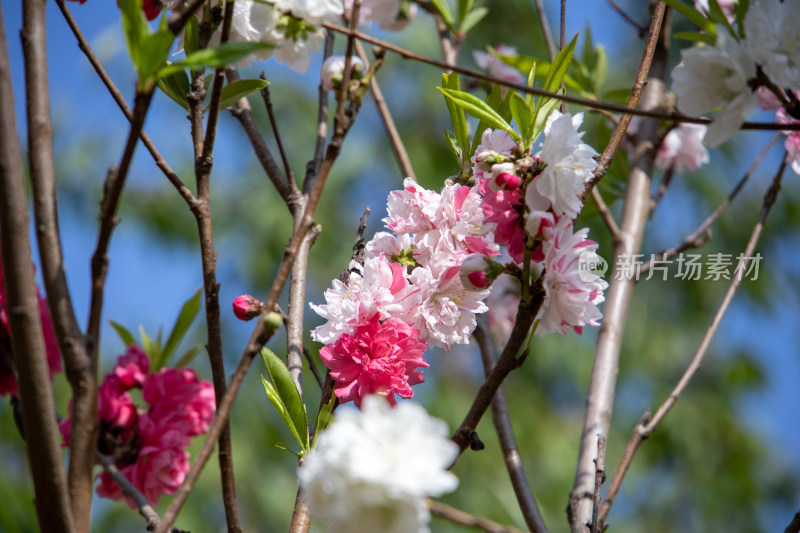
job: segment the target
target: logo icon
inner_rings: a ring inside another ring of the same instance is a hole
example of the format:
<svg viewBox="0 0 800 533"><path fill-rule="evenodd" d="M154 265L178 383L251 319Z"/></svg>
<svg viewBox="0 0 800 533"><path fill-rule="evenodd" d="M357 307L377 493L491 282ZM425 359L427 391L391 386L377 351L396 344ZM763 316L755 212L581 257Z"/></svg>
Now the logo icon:
<svg viewBox="0 0 800 533"><path fill-rule="evenodd" d="M603 277L606 273L608 269L608 262L593 251L585 251L580 254L578 262L578 275L581 280L585 282L591 282Z"/></svg>

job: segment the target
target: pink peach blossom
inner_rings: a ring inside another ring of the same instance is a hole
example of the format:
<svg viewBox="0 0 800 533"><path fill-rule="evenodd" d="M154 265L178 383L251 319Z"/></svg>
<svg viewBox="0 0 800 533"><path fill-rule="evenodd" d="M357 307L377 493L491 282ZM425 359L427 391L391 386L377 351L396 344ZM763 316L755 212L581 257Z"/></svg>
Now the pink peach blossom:
<svg viewBox="0 0 800 533"><path fill-rule="evenodd" d="M359 408L363 398L369 394L381 394L391 403L396 404L395 393L407 399L413 396L412 386L423 382L422 372L415 369L429 367L423 358L427 344L425 340L419 338L420 331L397 318L390 318L382 323L378 314L373 314L370 318L355 327L353 334L343 333L335 343L324 346L320 351L320 356L331 372L331 376L336 381L335 392L341 402L353 401Z"/></svg>
<svg viewBox="0 0 800 533"><path fill-rule="evenodd" d="M119 357L117 364L112 372L118 379L122 391L127 390L133 387L141 386L149 370L149 358L139 346L132 344L127 349L125 353Z"/></svg>

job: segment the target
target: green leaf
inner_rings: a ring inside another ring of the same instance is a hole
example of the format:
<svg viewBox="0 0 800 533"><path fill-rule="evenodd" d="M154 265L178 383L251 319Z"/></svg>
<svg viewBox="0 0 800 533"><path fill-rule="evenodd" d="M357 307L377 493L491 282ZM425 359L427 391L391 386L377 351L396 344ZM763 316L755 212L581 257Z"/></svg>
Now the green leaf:
<svg viewBox="0 0 800 533"><path fill-rule="evenodd" d="M474 0L458 0L458 14L459 20L463 21L466 16L471 12L474 6Z"/></svg>
<svg viewBox="0 0 800 533"><path fill-rule="evenodd" d="M302 398L293 381L286 365L268 348L264 347L260 353L267 372L268 380L262 376L262 380L269 399L280 415L300 446L303 452L307 452L309 448L308 419Z"/></svg>
<svg viewBox="0 0 800 533"><path fill-rule="evenodd" d="M196 17L190 17L187 21L185 28L184 39L184 51L186 55L193 53L199 49L199 24Z"/></svg>
<svg viewBox="0 0 800 533"><path fill-rule="evenodd" d="M460 149L460 154L463 163L464 157L469 157L470 150L469 137L466 120L463 112L454 102L445 97L446 104L451 117L451 121L453 125L453 130ZM442 86L448 89L460 90L460 82L457 72L450 75L442 74Z"/></svg>
<svg viewBox="0 0 800 533"><path fill-rule="evenodd" d="M695 32L678 32L672 35L673 39L687 40L695 42L701 42L713 46L715 43L715 38L705 33Z"/></svg>
<svg viewBox="0 0 800 533"><path fill-rule="evenodd" d="M125 346L127 347L133 344L138 344L135 339L132 333L126 328L120 324L112 320L108 320L117 333Z"/></svg>
<svg viewBox="0 0 800 533"><path fill-rule="evenodd" d="M203 344L196 344L185 351L175 364L176 368L182 368L186 366L194 360L203 348Z"/></svg>
<svg viewBox="0 0 800 533"><path fill-rule="evenodd" d="M749 0L739 0L736 5L736 10L735 15L739 32L739 38L743 41L745 37L744 18L748 10L749 6Z"/></svg>
<svg viewBox="0 0 800 533"><path fill-rule="evenodd" d="M688 19L702 30L713 36L717 35L716 34L715 24L701 13L679 0L664 0L665 4L684 15Z"/></svg>
<svg viewBox="0 0 800 533"><path fill-rule="evenodd" d="M485 17L489 12L488 8L484 7L480 7L471 11L463 18L461 22L460 27L461 32L466 33L469 31Z"/></svg>
<svg viewBox="0 0 800 533"><path fill-rule="evenodd" d="M457 142L453 134L445 127L443 127L443 131L444 137L449 148L459 168L459 171L461 171L462 161L460 154L460 150L457 145Z"/></svg>
<svg viewBox="0 0 800 533"><path fill-rule="evenodd" d="M128 52L134 66L138 72L140 69L141 47L141 41L149 32L148 28L141 10L142 5L141 0L120 0L121 15L124 35Z"/></svg>
<svg viewBox="0 0 800 533"><path fill-rule="evenodd" d="M217 47L198 50L192 53L187 54L185 58L177 62L162 67L157 74L158 79L162 77L187 67L194 71L203 68L218 68L231 64L253 52L259 50L275 48L273 44L258 42L226 42Z"/></svg>
<svg viewBox="0 0 800 533"><path fill-rule="evenodd" d="M438 88L447 98L453 101L455 105L463 109L469 114L481 120L485 120L490 127L503 129L509 133L515 141L520 141L520 136L502 116L481 100L474 96L466 92L449 89Z"/></svg>
<svg viewBox="0 0 800 533"><path fill-rule="evenodd" d="M449 29L453 29L455 21L453 14L446 0L431 0L431 2L440 14L444 23Z"/></svg>
<svg viewBox="0 0 800 533"><path fill-rule="evenodd" d="M141 340L141 345L151 362L151 371L153 372L158 371L162 366L158 364L161 359L160 356L160 348L156 342L146 333L143 326L139 326L139 336Z"/></svg>
<svg viewBox="0 0 800 533"><path fill-rule="evenodd" d="M726 27L726 28L732 36L736 37L737 35L727 18L727 17L719 5L717 0L709 0L709 18L716 24L722 25Z"/></svg>
<svg viewBox="0 0 800 533"><path fill-rule="evenodd" d="M554 60L552 65L548 72L544 82L543 89L549 92L555 92L560 86L565 76L573 55L578 35L576 34L567 46L561 50L559 52Z"/></svg>
<svg viewBox="0 0 800 533"><path fill-rule="evenodd" d="M594 91L596 94L600 94L607 78L608 70L608 59L603 46L599 44L595 50L596 54L596 59L593 73Z"/></svg>
<svg viewBox="0 0 800 533"><path fill-rule="evenodd" d="M507 114L504 116L503 107L504 99L502 95L502 88L497 84L493 84L490 92L486 100L486 104L501 115L506 121L511 120L510 108L506 105ZM470 153L474 153L478 146L481 142L483 133L489 126L488 122L484 120L480 120L474 134L473 141L471 146ZM508 96L505 100L508 101Z"/></svg>
<svg viewBox="0 0 800 533"><path fill-rule="evenodd" d="M145 35L142 39L140 45L139 73L140 79L140 83L146 83L151 80L156 71L165 63L175 36L167 26L166 18L162 17L161 22L161 26L157 32Z"/></svg>
<svg viewBox="0 0 800 533"><path fill-rule="evenodd" d="M202 289L198 289L193 296L185 302L174 324L161 353L161 360L159 366L163 367L176 349L190 328L200 309Z"/></svg>
<svg viewBox="0 0 800 533"><path fill-rule="evenodd" d="M546 77L551 69L551 62L538 60L530 56L518 55L508 55L500 54L491 48L489 48L490 53L507 64L516 68L522 72L528 73L533 72L535 77ZM584 86L569 75L564 75L564 81L565 85L568 89L580 92L585 92L588 90Z"/></svg>
<svg viewBox="0 0 800 533"><path fill-rule="evenodd" d="M510 107L514 121L522 134L523 144L525 148L529 147L531 140L530 136L532 132L533 120L531 110L525 100L518 93L514 92L510 100Z"/></svg>
<svg viewBox="0 0 800 533"><path fill-rule="evenodd" d="M263 89L269 85L269 81L258 79L246 79L244 80L238 80L228 84L223 88L221 96L220 109L224 109L236 104L240 99Z"/></svg>
<svg viewBox="0 0 800 533"><path fill-rule="evenodd" d="M183 70L179 70L158 80L158 87L169 97L188 111L188 101L187 96L191 89L190 82L187 73Z"/></svg>
<svg viewBox="0 0 800 533"><path fill-rule="evenodd" d="M331 393L331 399L326 404L322 406L318 414L314 435L311 446L313 447L319 434L328 426L332 418L332 412L336 402L336 395Z"/></svg>

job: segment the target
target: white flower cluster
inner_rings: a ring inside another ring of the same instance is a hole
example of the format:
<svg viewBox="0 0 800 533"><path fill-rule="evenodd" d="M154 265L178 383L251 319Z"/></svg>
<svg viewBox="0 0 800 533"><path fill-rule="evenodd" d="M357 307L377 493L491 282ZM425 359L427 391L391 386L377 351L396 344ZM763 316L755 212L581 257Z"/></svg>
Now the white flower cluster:
<svg viewBox="0 0 800 533"><path fill-rule="evenodd" d="M458 456L458 446L447 439L448 429L443 421L430 417L420 405L406 401L393 408L381 397L369 396L364 399L360 412L353 409L339 409L335 421L319 436L316 446L309 452L299 470L300 485L307 497L312 516L330 521L328 533L427 533L430 515L424 499L454 491L458 484L456 476L446 470Z"/></svg>
<svg viewBox="0 0 800 533"><path fill-rule="evenodd" d="M673 86L678 98L678 109L685 113L698 115L719 109L704 138L705 145L713 148L734 134L745 120L758 106L759 101L754 92L759 67L774 85L785 91L800 90L800 1L760 0L752 3L744 19L745 39L740 42L722 24L716 28L717 40L715 46L701 46L682 51L682 61L673 72ZM733 5L727 5L728 12L732 13Z"/></svg>

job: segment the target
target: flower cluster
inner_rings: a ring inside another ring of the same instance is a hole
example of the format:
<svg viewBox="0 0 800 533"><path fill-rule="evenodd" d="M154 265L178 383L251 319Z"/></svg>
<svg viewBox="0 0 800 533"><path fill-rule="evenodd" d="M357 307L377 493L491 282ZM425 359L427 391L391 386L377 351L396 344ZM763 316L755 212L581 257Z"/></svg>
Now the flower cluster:
<svg viewBox="0 0 800 533"><path fill-rule="evenodd" d="M566 334L568 327L579 333L584 325L598 325L601 314L596 306L604 300L603 292L608 283L596 277L587 281L580 277L581 261L594 256L598 244L587 239L587 228L574 232L572 221L582 207L581 196L594 168L595 150L581 141L583 134L577 130L582 122L582 113L575 116L554 111L548 118L540 151L532 158L522 156L507 132L486 130L474 158L474 172L483 201L483 209L496 243L505 246L514 263L523 263L526 233L529 238L530 256L534 264L544 268L543 283L546 297L539 316L541 320L538 332ZM503 317L506 328L510 317Z"/></svg>
<svg viewBox="0 0 800 533"><path fill-rule="evenodd" d="M476 326L475 314L485 312L487 308L483 301L489 295L488 286L491 280L480 274L485 262L479 258L496 256L498 247L486 225L480 196L474 188L447 183L441 193L428 190L407 178L403 190L391 192L387 201L388 216L383 220L391 232L380 232L366 245L364 263L352 262L347 280L333 280L333 287L325 292L326 305L310 305L327 322L312 331L312 338L327 345L321 351L321 355L336 381L336 393L341 401L353 400L358 404L367 393L381 394L393 402L395 393L407 398L413 394L409 386L422 382L422 374L415 369L428 366L422 357L427 346L449 346L469 342L469 337Z"/></svg>
<svg viewBox="0 0 800 533"><path fill-rule="evenodd" d="M359 25L366 26L374 22L382 29L392 31L400 31L409 25L415 18L418 10L417 6L414 2L407 0L362 0L359 13ZM354 3L354 0L344 0L344 5L347 16L349 17Z"/></svg>
<svg viewBox="0 0 800 533"><path fill-rule="evenodd" d="M98 391L98 413L99 427L98 452L111 457L119 470L146 498L151 505L156 505L162 494L173 494L179 487L189 469L189 454L186 450L191 438L207 432L215 411L215 394L210 382L200 381L193 370L186 368L165 368L157 372L149 372L149 358L137 345L131 345L119 359L112 372L106 375ZM98 495L116 500L124 499L122 490L108 473L104 472L99 475ZM70 442L71 416L62 421L60 427L65 446ZM130 390L139 388L146 406L137 406Z"/></svg>
<svg viewBox="0 0 800 533"><path fill-rule="evenodd" d="M443 421L430 417L419 404L404 402L393 409L382 398L370 396L365 398L361 410L340 409L333 423L321 433L314 449L309 452L298 472L302 489L306 495L312 516L331 521L327 531L334 533L357 531L361 533L426 533L430 515L424 499L453 491L459 485L456 476L447 470L458 455L458 447L447 438L447 428Z"/></svg>
<svg viewBox="0 0 800 533"><path fill-rule="evenodd" d="M747 37L740 41L723 25L717 26L715 46L699 46L682 51L682 61L672 73L673 86L678 98L677 106L682 112L697 115L719 108L714 121L705 135L704 142L710 147L715 147L734 134L744 121L759 105L774 109L772 100L779 105L790 105L796 115L799 104L785 92L800 89L800 3L775 0L759 0L751 4L743 22ZM733 20L734 2L720 2L724 12Z"/></svg>
<svg viewBox="0 0 800 533"><path fill-rule="evenodd" d="M18 392L16 373L11 345L11 333L8 320L4 276L2 268L2 258L0 255L0 396L16 396ZM61 358L46 299L37 290L38 303L47 359L51 378L53 374L62 370Z"/></svg>

